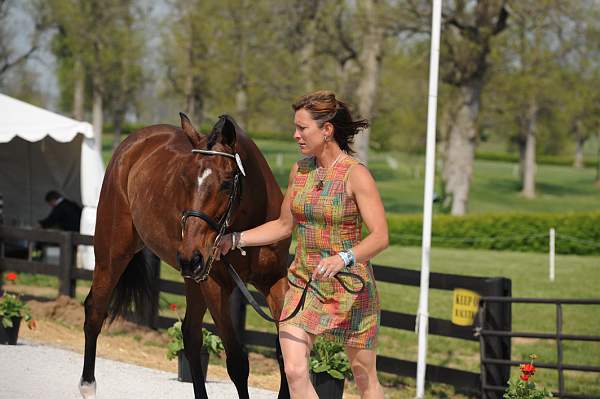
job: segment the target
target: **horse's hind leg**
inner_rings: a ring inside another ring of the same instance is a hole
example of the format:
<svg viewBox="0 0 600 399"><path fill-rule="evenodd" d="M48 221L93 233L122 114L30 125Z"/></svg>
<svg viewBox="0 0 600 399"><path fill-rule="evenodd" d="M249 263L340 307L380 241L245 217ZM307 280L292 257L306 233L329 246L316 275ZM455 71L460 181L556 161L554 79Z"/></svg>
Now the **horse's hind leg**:
<svg viewBox="0 0 600 399"><path fill-rule="evenodd" d="M203 318L206 311L206 306L200 290L200 286L191 280L185 280L186 300L186 312L182 327L182 331L184 340L184 351L190 365L194 389L195 398L199 398L204 399L208 398L202 369L200 352L203 344L202 328Z"/></svg>
<svg viewBox="0 0 600 399"><path fill-rule="evenodd" d="M96 262L92 286L84 303L85 313L84 331L85 339L84 365L79 388L84 399L95 399L96 384L94 375L96 355L97 339L107 314L112 294L121 276L134 255L136 244L136 236L129 218L129 223L122 223L118 235L120 239L112 241L114 236L110 231L102 231L101 225L96 231L95 244Z"/></svg>

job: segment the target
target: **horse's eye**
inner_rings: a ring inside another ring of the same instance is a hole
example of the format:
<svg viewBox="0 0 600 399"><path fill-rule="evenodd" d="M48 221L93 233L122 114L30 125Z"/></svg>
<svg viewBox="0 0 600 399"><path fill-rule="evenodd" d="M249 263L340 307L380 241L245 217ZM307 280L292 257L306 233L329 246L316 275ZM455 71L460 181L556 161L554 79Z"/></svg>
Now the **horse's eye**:
<svg viewBox="0 0 600 399"><path fill-rule="evenodd" d="M230 191L232 188L232 181L230 180L226 180L222 182L220 190L223 191Z"/></svg>

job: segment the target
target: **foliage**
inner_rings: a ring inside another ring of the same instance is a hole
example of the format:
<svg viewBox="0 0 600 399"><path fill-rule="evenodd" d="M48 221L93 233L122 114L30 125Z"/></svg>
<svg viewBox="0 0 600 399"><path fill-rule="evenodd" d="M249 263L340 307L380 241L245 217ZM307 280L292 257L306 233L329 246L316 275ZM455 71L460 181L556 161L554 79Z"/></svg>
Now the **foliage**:
<svg viewBox="0 0 600 399"><path fill-rule="evenodd" d="M332 377L338 379L343 379L346 377L351 376L351 368L346 354L341 344L321 338L317 338L311 351L310 364L310 370L314 373L319 373L326 372Z"/></svg>
<svg viewBox="0 0 600 399"><path fill-rule="evenodd" d="M519 161L519 156L516 154L504 152L476 151L476 159L514 163ZM547 155L539 154L541 155L536 155L536 164L541 165L573 166L573 156ZM597 166L599 160L584 160L584 167L588 167L592 168Z"/></svg>
<svg viewBox="0 0 600 399"><path fill-rule="evenodd" d="M432 240L435 246L459 248L477 248L499 250L547 252L549 247L549 228L555 228L557 236L556 245L556 252L560 254L576 254L581 255L600 254L600 212L579 212L577 213L539 213L473 214L458 218L446 215L436 215L433 220L432 231ZM422 230L422 215L408 215L388 214L390 242L397 245L420 245Z"/></svg>
<svg viewBox="0 0 600 399"><path fill-rule="evenodd" d="M8 328L13 327L12 318L16 318L20 317L25 319L27 321L31 321L31 315L29 307L16 296L17 295L5 293L0 299L0 314L1 322L3 327Z"/></svg>
<svg viewBox="0 0 600 399"><path fill-rule="evenodd" d="M521 370L521 374L518 380L507 381L509 386L503 396L504 399L543 399L552 397L552 394L544 388L540 390L537 388L535 383L531 380L535 373L536 369L533 364L533 360L537 356L533 355L529 355L531 359L530 363L520 365Z"/></svg>
<svg viewBox="0 0 600 399"><path fill-rule="evenodd" d="M179 352L184 349L183 335L181 327L182 326L182 322L178 320L167 330L167 333L170 338L167 348L167 359L171 360L178 356ZM202 329L203 339L203 348L207 350L211 354L218 356L222 353L224 349L223 344L220 338L206 329Z"/></svg>

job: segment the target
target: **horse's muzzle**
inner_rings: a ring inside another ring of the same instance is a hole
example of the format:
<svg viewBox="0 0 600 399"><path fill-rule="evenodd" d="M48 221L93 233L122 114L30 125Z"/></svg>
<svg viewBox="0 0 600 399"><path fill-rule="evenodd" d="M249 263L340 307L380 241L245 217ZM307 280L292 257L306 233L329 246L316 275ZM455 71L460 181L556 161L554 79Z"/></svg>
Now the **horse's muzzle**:
<svg viewBox="0 0 600 399"><path fill-rule="evenodd" d="M182 277L185 279L191 279L197 282L203 280L205 276L206 263L203 261L203 257L201 253L197 250L195 250L190 260L186 260L182 258L179 252L177 254L177 261L180 268Z"/></svg>

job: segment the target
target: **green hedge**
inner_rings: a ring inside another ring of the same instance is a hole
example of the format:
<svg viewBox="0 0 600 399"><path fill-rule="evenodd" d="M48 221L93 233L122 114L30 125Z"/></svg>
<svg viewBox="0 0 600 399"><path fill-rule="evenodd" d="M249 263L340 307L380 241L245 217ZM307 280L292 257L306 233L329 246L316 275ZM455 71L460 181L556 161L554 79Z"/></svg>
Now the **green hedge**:
<svg viewBox="0 0 600 399"><path fill-rule="evenodd" d="M517 154L498 152L494 152L476 151L476 159L514 163L519 163L519 157ZM567 156L545 155L536 155L536 162L539 164L563 166L573 166L574 161L573 157ZM584 159L584 167L593 168L597 167L598 160L594 159Z"/></svg>
<svg viewBox="0 0 600 399"><path fill-rule="evenodd" d="M554 227L556 231L556 253L585 255L600 254L600 212L581 212L577 213L550 213L476 214L459 217L447 215L434 215L432 230L432 246L462 248L475 248L501 250L540 252L549 252L549 228ZM421 246L422 224L422 215L388 214L390 243L396 245Z"/></svg>

